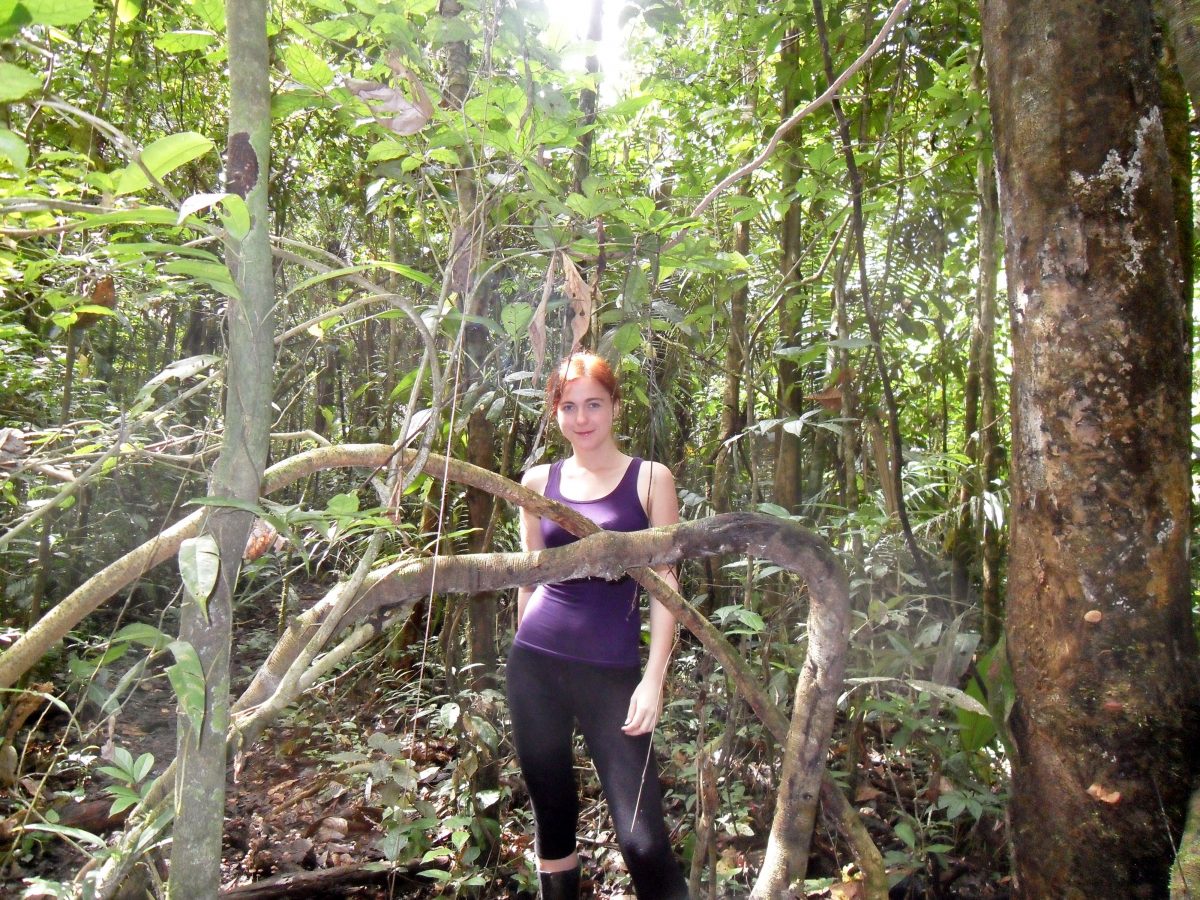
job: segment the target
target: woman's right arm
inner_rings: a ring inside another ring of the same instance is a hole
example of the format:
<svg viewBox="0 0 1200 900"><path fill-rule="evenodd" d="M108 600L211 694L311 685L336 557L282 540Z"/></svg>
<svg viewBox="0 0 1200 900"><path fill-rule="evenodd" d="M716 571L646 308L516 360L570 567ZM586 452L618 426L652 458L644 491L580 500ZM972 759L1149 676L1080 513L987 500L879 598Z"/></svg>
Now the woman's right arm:
<svg viewBox="0 0 1200 900"><path fill-rule="evenodd" d="M540 525L540 516L521 506L519 522L521 546L524 551L540 550L545 548ZM549 472L549 465L538 465L527 471L522 479L522 485L543 495ZM518 587L517 623L518 628L523 618L527 603L534 590L534 586Z"/></svg>

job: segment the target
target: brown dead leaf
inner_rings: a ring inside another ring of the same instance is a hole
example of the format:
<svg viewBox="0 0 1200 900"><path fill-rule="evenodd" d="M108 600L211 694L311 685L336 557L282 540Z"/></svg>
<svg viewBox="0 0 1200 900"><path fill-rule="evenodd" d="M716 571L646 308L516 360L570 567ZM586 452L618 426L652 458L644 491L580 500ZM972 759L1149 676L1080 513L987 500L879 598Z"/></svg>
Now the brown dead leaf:
<svg viewBox="0 0 1200 900"><path fill-rule="evenodd" d="M421 80L401 63L397 55L393 54L388 61L389 66L396 75L405 79L412 94L411 100L400 88L373 81L348 80L346 84L350 91L367 103L379 123L400 135L408 136L417 134L428 124L433 114L433 106Z"/></svg>
<svg viewBox="0 0 1200 900"><path fill-rule="evenodd" d="M544 281L542 295L539 303L528 326L528 331L535 360L534 384L539 383L544 365L546 353L546 332L545 327L548 303L553 290L554 279L559 254L555 253L551 255Z"/></svg>
<svg viewBox="0 0 1200 900"><path fill-rule="evenodd" d="M582 277L572 260L565 254L560 254L564 273L564 292L570 300L574 314L572 321L573 343L573 350L580 348L582 339L589 329L594 302L594 290Z"/></svg>
<svg viewBox="0 0 1200 900"><path fill-rule="evenodd" d="M1121 794L1119 791L1109 790L1098 783L1093 783L1087 790L1088 795L1101 802L1111 805L1115 805L1119 803L1121 799Z"/></svg>
<svg viewBox="0 0 1200 900"><path fill-rule="evenodd" d="M818 403L827 410L834 412L838 412L841 410L844 398L841 390L838 386L834 386L813 394L804 396L806 400Z"/></svg>
<svg viewBox="0 0 1200 900"><path fill-rule="evenodd" d="M830 896L836 900L866 900L867 894L864 882L855 880L842 882L831 885L830 890Z"/></svg>
<svg viewBox="0 0 1200 900"><path fill-rule="evenodd" d="M23 432L15 428L0 429L0 466L8 466L14 464L18 458L28 454L30 446L25 442Z"/></svg>
<svg viewBox="0 0 1200 900"><path fill-rule="evenodd" d="M262 519L255 519L247 538L243 555L244 560L250 562L258 559L272 547L279 536L277 529L269 523Z"/></svg>
<svg viewBox="0 0 1200 900"><path fill-rule="evenodd" d="M865 783L859 786L855 793L854 800L855 803L869 802L874 800L881 796L883 796L884 792L875 788L868 783Z"/></svg>

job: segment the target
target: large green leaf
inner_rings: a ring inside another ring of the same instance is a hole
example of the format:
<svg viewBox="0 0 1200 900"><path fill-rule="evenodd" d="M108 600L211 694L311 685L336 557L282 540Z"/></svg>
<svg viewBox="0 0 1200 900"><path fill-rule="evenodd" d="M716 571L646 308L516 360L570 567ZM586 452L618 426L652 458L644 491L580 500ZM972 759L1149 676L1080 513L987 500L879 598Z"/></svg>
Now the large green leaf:
<svg viewBox="0 0 1200 900"><path fill-rule="evenodd" d="M166 136L155 141L141 151L140 158L142 164L159 180L172 171L210 152L214 147L213 141L201 134L189 131ZM121 172L116 193L120 195L136 192L149 186L150 182L141 166L133 162Z"/></svg>
<svg viewBox="0 0 1200 900"><path fill-rule="evenodd" d="M216 585L220 567L220 552L215 538L210 534L206 534L184 540L180 546L178 557L181 577L187 591L198 604L206 620L208 619L208 601Z"/></svg>
<svg viewBox="0 0 1200 900"><path fill-rule="evenodd" d="M23 171L27 166L29 153L27 145L18 135L6 128L0 127L0 157L8 160L16 170Z"/></svg>
<svg viewBox="0 0 1200 900"><path fill-rule="evenodd" d="M21 67L5 62L0 62L0 104L18 100L42 88L42 80Z"/></svg>
<svg viewBox="0 0 1200 900"><path fill-rule="evenodd" d="M72 25L81 22L93 13L93 0L21 0L20 5L27 10L32 23L60 26Z"/></svg>
<svg viewBox="0 0 1200 900"><path fill-rule="evenodd" d="M197 260L177 260L166 264L163 268L166 273L185 275L205 283L222 294L233 299L240 299L240 292L228 269L224 264L208 262Z"/></svg>
<svg viewBox="0 0 1200 900"><path fill-rule="evenodd" d="M116 8L118 19L123 23L128 23L136 19L141 13L143 6L143 0L117 0L117 8Z"/></svg>
<svg viewBox="0 0 1200 900"><path fill-rule="evenodd" d="M165 670L181 707L191 723L195 732L199 733L203 726L205 714L206 683L201 663L194 647L185 641L175 640L168 647L177 661Z"/></svg>
<svg viewBox="0 0 1200 900"><path fill-rule="evenodd" d="M309 87L319 90L329 86L334 81L334 74L329 65L312 51L300 44L292 44L283 50L282 59L289 72L296 81Z"/></svg>
<svg viewBox="0 0 1200 900"><path fill-rule="evenodd" d="M176 30L161 35L154 40L154 46L168 53L181 53L202 50L212 45L217 39L217 35L209 31L201 30Z"/></svg>

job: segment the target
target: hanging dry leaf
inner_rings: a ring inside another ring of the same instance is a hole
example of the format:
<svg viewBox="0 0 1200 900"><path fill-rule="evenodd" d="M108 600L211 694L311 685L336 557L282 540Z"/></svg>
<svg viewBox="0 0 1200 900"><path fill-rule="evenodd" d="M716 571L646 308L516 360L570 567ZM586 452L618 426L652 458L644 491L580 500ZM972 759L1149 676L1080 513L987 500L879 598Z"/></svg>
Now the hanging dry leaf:
<svg viewBox="0 0 1200 900"><path fill-rule="evenodd" d="M248 562L256 560L275 544L279 534L274 526L262 519L255 519L247 539L243 553L243 559Z"/></svg>
<svg viewBox="0 0 1200 900"><path fill-rule="evenodd" d="M398 134L407 136L417 134L428 124L433 114L433 107L422 82L393 54L388 61L389 66L397 75L407 80L412 96L411 100L400 88L373 81L349 80L345 84L354 94L368 104L376 118L381 124Z"/></svg>
<svg viewBox="0 0 1200 900"><path fill-rule="evenodd" d="M816 393L804 396L806 400L818 403L827 410L834 412L840 412L843 402L843 395L841 390L838 386L833 386Z"/></svg>
<svg viewBox="0 0 1200 900"><path fill-rule="evenodd" d="M116 300L115 283L111 276L105 275L95 282L88 293L88 305L109 309L116 309ZM73 328L82 329L91 327L104 317L103 313L88 311L78 312Z"/></svg>
<svg viewBox="0 0 1200 900"><path fill-rule="evenodd" d="M590 328L591 316L594 303L594 290L582 277L572 260L564 254L560 254L564 271L564 292L570 300L574 315L572 321L573 351L580 347L582 339Z"/></svg>
<svg viewBox="0 0 1200 900"><path fill-rule="evenodd" d="M535 360L534 385L540 382L546 354L546 331L545 327L548 303L552 292L557 262L559 254L551 254L550 260L544 281L542 295L528 326L528 331Z"/></svg>
<svg viewBox="0 0 1200 900"><path fill-rule="evenodd" d="M1121 795L1119 791L1114 790L1110 791L1098 783L1093 783L1087 790L1088 795L1101 802L1111 805L1115 805L1119 803L1121 799Z"/></svg>

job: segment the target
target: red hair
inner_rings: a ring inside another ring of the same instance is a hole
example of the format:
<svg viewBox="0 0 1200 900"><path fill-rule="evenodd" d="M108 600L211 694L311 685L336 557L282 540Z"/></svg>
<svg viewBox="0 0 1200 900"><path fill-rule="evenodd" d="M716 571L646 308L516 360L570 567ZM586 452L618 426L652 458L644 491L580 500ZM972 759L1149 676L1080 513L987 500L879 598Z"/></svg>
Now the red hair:
<svg viewBox="0 0 1200 900"><path fill-rule="evenodd" d="M615 405L620 399L620 389L615 375L609 363L601 356L588 352L579 352L567 356L551 374L546 389L548 406L551 414L556 413L565 387L568 382L584 377L592 377L605 388Z"/></svg>

